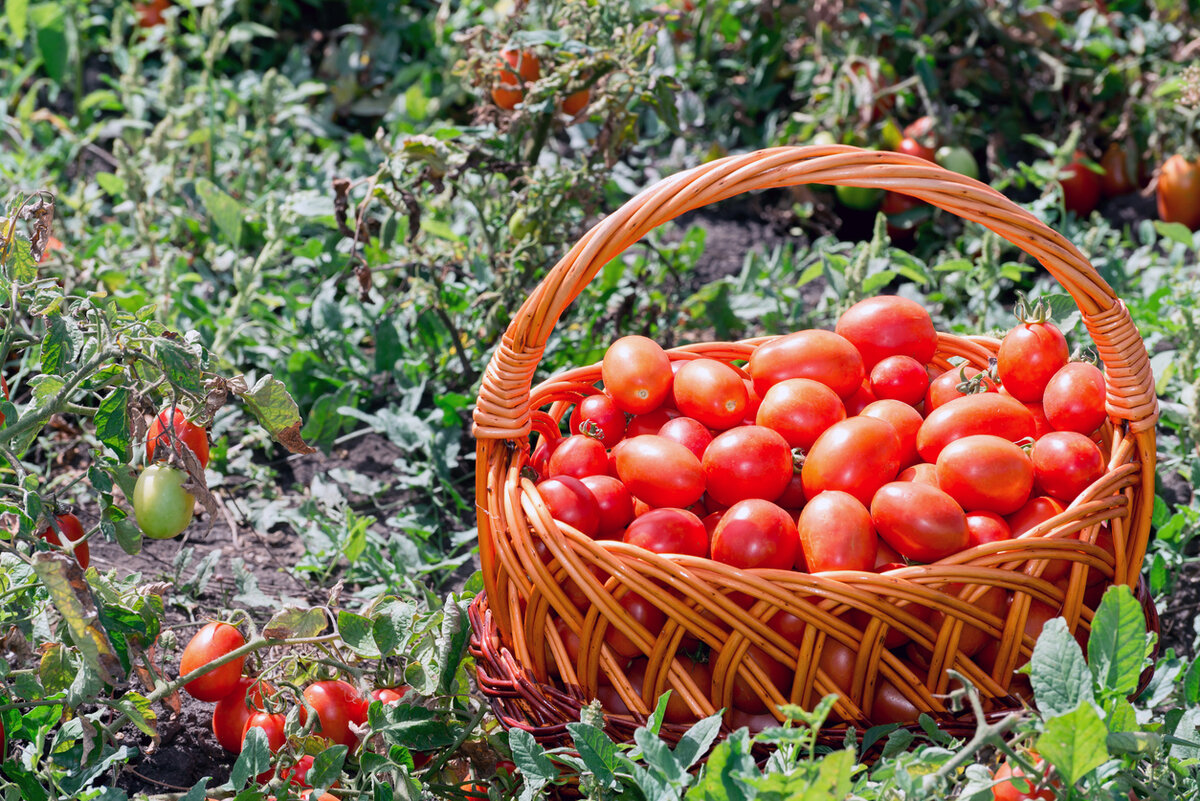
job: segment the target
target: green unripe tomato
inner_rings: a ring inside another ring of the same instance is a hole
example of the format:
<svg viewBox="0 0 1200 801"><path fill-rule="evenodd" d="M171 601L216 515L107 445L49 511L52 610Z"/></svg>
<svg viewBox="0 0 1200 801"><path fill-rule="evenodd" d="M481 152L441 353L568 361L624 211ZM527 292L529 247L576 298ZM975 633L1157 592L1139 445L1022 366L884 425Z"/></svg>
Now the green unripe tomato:
<svg viewBox="0 0 1200 801"><path fill-rule="evenodd" d="M144 535L154 539L167 539L180 534L192 521L195 498L181 487L187 477L182 470L163 464L154 464L144 469L135 486L133 503L136 520Z"/></svg>
<svg viewBox="0 0 1200 801"><path fill-rule="evenodd" d="M976 160L970 151L964 147L947 145L939 148L935 154L935 162L947 170L959 173L973 179L979 179L979 168Z"/></svg>
<svg viewBox="0 0 1200 801"><path fill-rule="evenodd" d="M536 224L534 220L529 218L523 208L518 208L512 215L509 220L508 225L510 233L516 238L522 238L529 235L534 231Z"/></svg>
<svg viewBox="0 0 1200 801"><path fill-rule="evenodd" d="M829 145L838 144L838 141L832 132L822 130L813 135L809 142L812 145Z"/></svg>
<svg viewBox="0 0 1200 801"><path fill-rule="evenodd" d="M877 208L881 203L884 193L882 189L872 188L854 187L839 185L834 188L838 202L849 208L859 210L871 210Z"/></svg>

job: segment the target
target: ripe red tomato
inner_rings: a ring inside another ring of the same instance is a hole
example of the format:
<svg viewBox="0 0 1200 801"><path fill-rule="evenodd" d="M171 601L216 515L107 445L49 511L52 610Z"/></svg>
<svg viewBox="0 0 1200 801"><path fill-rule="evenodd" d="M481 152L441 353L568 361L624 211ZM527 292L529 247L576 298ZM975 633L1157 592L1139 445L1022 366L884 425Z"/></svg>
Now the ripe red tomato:
<svg viewBox="0 0 1200 801"><path fill-rule="evenodd" d="M979 368L969 365L952 367L931 381L925 396L925 414L929 413L948 402L967 395L961 388L965 388L984 393L998 393L999 387L989 375L971 381L982 372Z"/></svg>
<svg viewBox="0 0 1200 801"><path fill-rule="evenodd" d="M539 478L548 478L549 460L555 450L564 438L560 437L549 437L543 436L533 451L530 457L529 465L537 474Z"/></svg>
<svg viewBox="0 0 1200 801"><path fill-rule="evenodd" d="M690 511L674 508L658 508L640 516L629 525L624 534L623 541L658 554L678 554L704 557L708 556L709 540L703 521Z"/></svg>
<svg viewBox="0 0 1200 801"><path fill-rule="evenodd" d="M686 657L677 657L676 662L687 672L701 694L707 695L711 694L712 673L710 664L706 662L698 662ZM678 692L672 691L663 719L670 723L687 724L696 722L697 717L691 710L682 696ZM643 691L648 660L642 657L634 660L625 672L635 691L641 696ZM657 703L655 698L650 705ZM666 689L671 689L668 682Z"/></svg>
<svg viewBox="0 0 1200 801"><path fill-rule="evenodd" d="M899 553L910 559L923 562L933 562L962 550L968 545L966 515L950 495L937 488L919 482L894 482L885 485L875 494L870 506L872 521L880 536Z"/></svg>
<svg viewBox="0 0 1200 801"><path fill-rule="evenodd" d="M1073 431L1081 434L1090 435L1103 424L1106 417L1106 387L1104 374L1094 365L1084 362L1072 362L1057 371L1046 386L1043 397L1043 408L1047 419L1053 428L1060 431Z"/></svg>
<svg viewBox="0 0 1200 801"><path fill-rule="evenodd" d="M616 451L616 465L618 474L632 495L655 507L686 507L698 501L705 491L705 473L694 453L679 443L657 435L644 435L625 440Z"/></svg>
<svg viewBox="0 0 1200 801"><path fill-rule="evenodd" d="M680 416L679 411L662 406L647 413L634 416L628 421L627 430L625 436L627 440L638 436L658 434L662 427L671 420Z"/></svg>
<svg viewBox="0 0 1200 801"><path fill-rule="evenodd" d="M538 80L540 76L540 63L536 54L528 50L505 49L501 51L496 64L496 82L491 91L493 100L501 109L511 110L524 99L524 84Z"/></svg>
<svg viewBox="0 0 1200 801"><path fill-rule="evenodd" d="M755 391L762 397L775 384L790 378L808 378L826 385L842 398L851 397L861 385L864 378L863 360L853 344L838 334L824 330L810 329L781 336L758 347L751 356L747 368L753 379Z"/></svg>
<svg viewBox="0 0 1200 801"><path fill-rule="evenodd" d="M748 648L742 662L748 669L751 662L756 665L766 673L769 682L781 691L785 698L790 689L792 672L785 666L769 656L756 645ZM734 709L753 714L769 712L767 705L752 687L748 679L739 671L734 680L732 691L732 701Z"/></svg>
<svg viewBox="0 0 1200 801"><path fill-rule="evenodd" d="M869 504L876 490L896 477L900 467L900 440L895 428L888 422L872 417L859 416L842 421L830 427L819 437L806 456L802 470L802 478L806 496L811 500L820 493L829 490L841 490L852 495L865 505Z"/></svg>
<svg viewBox="0 0 1200 801"><path fill-rule="evenodd" d="M1002 341L997 355L999 377L1003 385L1014 398L1024 402L1042 402L1045 387L1056 372L1068 363L1069 352L1065 337L1053 323L1020 323L1008 332Z"/></svg>
<svg viewBox="0 0 1200 801"><path fill-rule="evenodd" d="M574 434L586 434L599 440L607 448L613 447L624 437L626 430L626 417L609 396L601 394L584 397L575 407L569 419L570 431Z"/></svg>
<svg viewBox="0 0 1200 801"><path fill-rule="evenodd" d="M939 486L965 509L976 511L991 511L1002 515L1014 512L1026 502L1033 487L1033 464L1024 451L1008 440L988 434L979 434L957 439L943 448L936 461Z"/></svg>
<svg viewBox="0 0 1200 801"><path fill-rule="evenodd" d="M584 477L581 481L595 499L599 509L599 519L596 538L603 539L618 536L634 518L633 499L625 485L618 479L608 475Z"/></svg>
<svg viewBox="0 0 1200 801"><path fill-rule="evenodd" d="M263 710L263 696L273 694L275 689L268 684L251 677L239 677L232 691L216 703L213 713L212 724L214 734L219 744L225 749L233 753L240 753L244 730L252 713Z"/></svg>
<svg viewBox="0 0 1200 801"><path fill-rule="evenodd" d="M711 559L742 569L757 568L793 569L801 550L796 525L788 513L773 503L759 499L747 499L733 504L721 517L712 535Z"/></svg>
<svg viewBox="0 0 1200 801"><path fill-rule="evenodd" d="M1161 168L1157 186L1157 207L1160 218L1166 222L1180 222L1193 231L1200 228L1200 160L1189 161L1181 154L1176 154L1165 161Z"/></svg>
<svg viewBox="0 0 1200 801"><path fill-rule="evenodd" d="M922 206L924 202L898 192L887 191L884 195L880 208L887 218L886 228L888 236L898 244L903 245L912 241L919 221L904 215L913 210Z"/></svg>
<svg viewBox="0 0 1200 801"><path fill-rule="evenodd" d="M713 359L697 359L685 362L675 375L672 391L676 406L683 415L692 418L713 429L722 430L735 426L743 420L748 399L746 387L740 375L728 365Z"/></svg>
<svg viewBox="0 0 1200 801"><path fill-rule="evenodd" d="M939 137L937 129L937 120L935 116L927 115L919 118L905 127L903 131L904 137L916 139L935 146L939 145Z"/></svg>
<svg viewBox="0 0 1200 801"><path fill-rule="evenodd" d="M940 488L935 465L924 462L919 462L901 471L897 477L897 481L915 482L927 484L927 485Z"/></svg>
<svg viewBox="0 0 1200 801"><path fill-rule="evenodd" d="M313 709L319 717L312 733L328 738L338 744L345 745L352 749L358 744L358 738L351 729L351 724L362 726L366 721L369 702L364 699L355 687L342 680L328 680L311 683L303 692L304 699ZM301 724L306 723L307 710L302 708L300 714Z"/></svg>
<svg viewBox="0 0 1200 801"><path fill-rule="evenodd" d="M73 553L80 567L86 570L90 563L90 551L89 544L84 538L84 529L77 516L71 513L56 514L56 522L67 542L78 543L73 549ZM48 526L38 535L51 545L62 547L62 541L53 526Z"/></svg>
<svg viewBox="0 0 1200 801"><path fill-rule="evenodd" d="M869 384L869 380L865 380L852 396L843 400L847 418L860 414L862 410L877 399L871 391Z"/></svg>
<svg viewBox="0 0 1200 801"><path fill-rule="evenodd" d="M756 424L770 428L781 434L791 447L807 450L826 429L845 418L846 414L842 401L834 391L820 382L803 378L795 378L781 381L770 388L765 394L756 416Z"/></svg>
<svg viewBox="0 0 1200 801"><path fill-rule="evenodd" d="M722 504L731 505L742 500L755 498L773 501L780 496L790 481L794 471L791 449L782 435L766 427L754 425L737 427L718 435L706 449L702 463L706 490L711 498Z"/></svg>
<svg viewBox="0 0 1200 801"><path fill-rule="evenodd" d="M1086 436L1075 432L1052 432L1037 440L1032 450L1031 457L1034 470L1035 485L1040 493L1052 497L1068 504L1085 489L1105 474L1105 467L1102 453L1096 443Z"/></svg>
<svg viewBox="0 0 1200 801"><path fill-rule="evenodd" d="M871 417L889 422L896 431L900 443L899 462L902 469L920 460L916 450L916 436L923 422L921 414L912 406L897 400L885 399L872 402L859 413L862 417Z"/></svg>
<svg viewBox="0 0 1200 801"><path fill-rule="evenodd" d="M555 520L573 527L585 535L595 538L599 530L600 520L600 509L595 497L580 480L569 476L560 476L543 481L537 485L538 492Z"/></svg>
<svg viewBox="0 0 1200 801"><path fill-rule="evenodd" d="M973 607L1004 620L1009 604L1009 593L1002 587L991 587L975 600L968 601ZM966 656L973 656L996 639L972 625L963 625L957 649ZM945 591L948 595L957 596L967 602L966 585L954 583L946 586ZM930 617L930 623L935 631L939 631L948 620L944 613L936 612Z"/></svg>
<svg viewBox="0 0 1200 801"><path fill-rule="evenodd" d="M1012 538L1011 530L1005 519L993 512L982 511L967 513L967 522L969 543L968 547L974 547L989 543L1007 540Z"/></svg>
<svg viewBox="0 0 1200 801"><path fill-rule="evenodd" d="M619 409L637 415L652 411L661 405L670 393L673 377L670 359L658 343L643 336L626 336L615 341L607 350L602 362L602 378L606 389Z"/></svg>
<svg viewBox="0 0 1200 801"><path fill-rule="evenodd" d="M661 630L666 621L665 613L643 597L632 592L627 592L617 601L624 610L626 618L644 627L652 636ZM639 647L623 633L610 624L605 631L604 640L614 652L623 657L630 658L644 655Z"/></svg>
<svg viewBox="0 0 1200 801"><path fill-rule="evenodd" d="M1133 146L1127 150L1118 142L1111 142L1099 162L1105 172L1100 176L1104 194L1109 197L1115 197L1133 192L1139 187L1141 171L1137 151Z"/></svg>
<svg viewBox="0 0 1200 801"><path fill-rule="evenodd" d="M705 450L713 438L712 432L704 425L698 421L689 417L678 417L669 421L658 430L658 435L681 444L693 453L698 459L702 459Z"/></svg>
<svg viewBox="0 0 1200 801"><path fill-rule="evenodd" d="M207 624L190 640L181 657L180 676L186 675L222 657L246 644L246 640L238 630L230 624L219 622L212 622ZM198 700L208 702L219 701L235 689L242 672L245 657L239 657L215 669L184 685L184 689Z"/></svg>
<svg viewBox="0 0 1200 801"><path fill-rule="evenodd" d="M276 753L286 744L285 725L285 715L280 713L254 712L249 716L243 729L241 746L244 746L246 736L250 729L257 728L263 730L266 735L269 749L271 753ZM260 781L262 776L268 777L272 774L268 771L264 774L260 774Z"/></svg>
<svg viewBox="0 0 1200 801"><path fill-rule="evenodd" d="M207 467L210 457L210 451L206 429L190 421L181 409L176 408L172 417L169 407L162 410L149 426L146 445L147 463L152 465L157 448L162 448L161 457L165 459L174 449L171 433L173 431L179 442L196 456L202 468ZM167 422L171 415L171 423Z"/></svg>
<svg viewBox="0 0 1200 801"><path fill-rule="evenodd" d="M992 788L993 801L1053 801L1056 795L1049 785L1050 766L1046 763L1040 762L1042 770L1041 776L1028 776L1019 765L1014 765L1006 760L993 772L993 780L998 783Z"/></svg>
<svg viewBox="0 0 1200 801"><path fill-rule="evenodd" d="M896 151L902 153L924 159L934 163L935 149L924 145L915 138L906 135L896 147Z"/></svg>
<svg viewBox="0 0 1200 801"><path fill-rule="evenodd" d="M1084 164L1085 155L1081 152L1076 151L1071 162L1063 168L1060 183L1062 187L1065 208L1082 217L1088 215L1098 206L1101 195L1102 186L1100 176Z"/></svg>
<svg viewBox="0 0 1200 801"><path fill-rule="evenodd" d="M1065 507L1060 501L1048 496L1035 496L1015 512L1006 517L1013 538L1017 538L1064 511Z"/></svg>
<svg viewBox="0 0 1200 801"><path fill-rule="evenodd" d="M909 356L895 355L881 360L870 371L871 392L879 399L893 399L914 406L920 403L924 398L930 382L923 364Z"/></svg>
<svg viewBox="0 0 1200 801"><path fill-rule="evenodd" d="M916 722L921 712L889 681L881 677L877 682L871 710L871 721L876 724L893 723L905 724Z"/></svg>
<svg viewBox="0 0 1200 801"><path fill-rule="evenodd" d="M392 705L400 702L411 689L408 685L400 685L390 688L378 688L371 691L370 698L379 701L385 705Z"/></svg>
<svg viewBox="0 0 1200 801"><path fill-rule="evenodd" d="M1043 404L1039 403L1025 403L1034 419L1035 425L1034 439L1037 440L1054 430L1050 424L1045 414Z"/></svg>
<svg viewBox="0 0 1200 801"><path fill-rule="evenodd" d="M875 296L856 303L840 316L835 331L850 341L861 354L865 370L871 370L880 360L893 355L907 355L925 364L933 358L937 348L937 334L928 311L914 301L897 296Z"/></svg>
<svg viewBox="0 0 1200 801"><path fill-rule="evenodd" d="M570 94L563 99L560 104L560 110L567 116L574 117L586 108L590 101L590 89L584 88Z"/></svg>
<svg viewBox="0 0 1200 801"><path fill-rule="evenodd" d="M567 476L578 478L606 474L608 462L607 451L600 441L584 434L576 434L564 439L553 452L548 463L548 472L552 478Z"/></svg>
<svg viewBox="0 0 1200 801"><path fill-rule="evenodd" d="M863 503L850 494L835 490L823 492L809 502L800 513L797 525L802 550L808 572L815 573L831 570L856 570L869 571L874 568L877 552L878 537L872 524L870 512Z"/></svg>
<svg viewBox="0 0 1200 801"><path fill-rule="evenodd" d="M917 450L925 461L935 464L942 449L957 439L978 434L990 434L1015 442L1034 435L1034 417L1023 404L1013 398L995 393L982 393L958 398L942 405L928 415L917 434Z"/></svg>
<svg viewBox="0 0 1200 801"><path fill-rule="evenodd" d="M140 28L147 29L161 25L165 23L163 12L170 8L171 4L170 0L148 0L144 2L135 2L133 6L137 19L137 23Z"/></svg>

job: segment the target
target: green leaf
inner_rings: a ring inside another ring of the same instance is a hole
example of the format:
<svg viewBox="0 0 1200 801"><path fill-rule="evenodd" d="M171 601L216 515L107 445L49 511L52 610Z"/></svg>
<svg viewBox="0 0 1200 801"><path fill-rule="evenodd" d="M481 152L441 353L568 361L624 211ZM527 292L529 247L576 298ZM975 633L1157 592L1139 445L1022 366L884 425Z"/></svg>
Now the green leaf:
<svg viewBox="0 0 1200 801"><path fill-rule="evenodd" d="M552 760L545 754L545 750L529 732L523 729L516 728L509 730L509 743L513 756L513 760L523 779L520 801L530 801L541 796L541 789L558 777L558 770Z"/></svg>
<svg viewBox="0 0 1200 801"><path fill-rule="evenodd" d="M466 652L470 630L464 610L465 604L456 598L450 598L445 605L441 627L437 640L437 656L440 669L438 685L441 692L448 695L454 685L454 681Z"/></svg>
<svg viewBox="0 0 1200 801"><path fill-rule="evenodd" d="M1106 745L1109 752L1116 755L1127 754L1150 754L1158 751L1162 744L1161 736L1153 732L1119 731L1109 733L1106 738Z"/></svg>
<svg viewBox="0 0 1200 801"><path fill-rule="evenodd" d="M665 780L673 784L687 784L688 776L686 767L662 739L645 727L639 727L635 732L634 736L636 744L640 747L644 761L658 771Z"/></svg>
<svg viewBox="0 0 1200 801"><path fill-rule="evenodd" d="M195 181L195 190L219 229L235 249L240 248L243 226L244 210L241 204L205 178L200 178Z"/></svg>
<svg viewBox="0 0 1200 801"><path fill-rule="evenodd" d="M57 2L47 2L29 7L28 19L34 30L36 48L45 65L47 75L56 83L62 84L67 72L69 45L66 32L66 9L64 4Z"/></svg>
<svg viewBox="0 0 1200 801"><path fill-rule="evenodd" d="M370 725L374 730L382 732L390 743L401 745L415 751L430 751L452 744L456 738L445 721L436 719L436 713L432 710L408 704L397 704L386 706L379 704L371 704L368 712Z"/></svg>
<svg viewBox="0 0 1200 801"><path fill-rule="evenodd" d="M122 673L120 663L98 619L93 598L75 560L61 553L38 552L33 556L33 567L71 634L73 642L87 663L106 684L117 685Z"/></svg>
<svg viewBox="0 0 1200 801"><path fill-rule="evenodd" d="M1067 786L1073 786L1091 771L1103 764L1109 757L1106 745L1107 729L1092 703L1083 702L1073 712L1050 719L1046 724L1046 730L1037 740L1037 751L1052 764Z"/></svg>
<svg viewBox="0 0 1200 801"><path fill-rule="evenodd" d="M281 612L276 613L264 628L262 633L264 637L271 639L309 638L317 636L327 628L327 622L325 612L318 608L309 608L285 607Z"/></svg>
<svg viewBox="0 0 1200 801"><path fill-rule="evenodd" d="M381 655L373 636L373 628L375 621L367 617L343 610L339 610L337 620L338 632L345 644L362 656L369 658L379 658Z"/></svg>
<svg viewBox="0 0 1200 801"><path fill-rule="evenodd" d="M1189 665L1183 680L1183 687L1184 697L1188 705L1195 705L1200 704L1200 660L1192 660Z"/></svg>
<svg viewBox="0 0 1200 801"><path fill-rule="evenodd" d="M135 692L128 692L114 701L115 706L125 712L136 727L145 734L152 737L157 733L150 722L157 720L157 716L151 706L151 702L143 696Z"/></svg>
<svg viewBox="0 0 1200 801"><path fill-rule="evenodd" d="M1062 715L1093 699L1092 678L1079 644L1069 632L1064 619L1060 617L1048 621L1036 643L1030 663L1031 669L1031 680L1038 709L1048 717Z"/></svg>
<svg viewBox="0 0 1200 801"><path fill-rule="evenodd" d="M687 801L749 801L755 796L744 780L760 775L750 751L750 740L747 728L741 728L732 733L728 738L715 747L704 766L697 782L686 795Z"/></svg>
<svg viewBox="0 0 1200 801"><path fill-rule="evenodd" d="M109 195L116 197L123 196L127 189L126 181L113 173L103 172L95 174L95 180L103 191Z"/></svg>
<svg viewBox="0 0 1200 801"><path fill-rule="evenodd" d="M74 321L56 312L47 316L47 329L41 348L41 364L43 373L58 375L63 375L68 365L73 361L77 347L83 343L78 326Z"/></svg>
<svg viewBox="0 0 1200 801"><path fill-rule="evenodd" d="M96 432L98 439L112 450L121 461L129 461L131 457L130 447L131 435L128 407L129 391L122 387L116 389L100 402L95 418Z"/></svg>
<svg viewBox="0 0 1200 801"><path fill-rule="evenodd" d="M1181 223L1175 222L1166 222L1155 220L1153 224L1159 235L1191 248L1194 246L1192 233L1189 228Z"/></svg>
<svg viewBox="0 0 1200 801"><path fill-rule="evenodd" d="M203 393L200 361L197 355L188 349L184 343L164 337L156 340L154 346L155 357L160 363L169 382L191 393L199 395Z"/></svg>
<svg viewBox="0 0 1200 801"><path fill-rule="evenodd" d="M70 656L69 650L60 643L52 643L46 647L40 660L38 674L46 693L52 695L70 687L77 668Z"/></svg>
<svg viewBox="0 0 1200 801"><path fill-rule="evenodd" d="M28 8L29 4L28 0L7 0L5 9L8 22L12 30L14 43L19 44L23 42L27 34Z"/></svg>
<svg viewBox="0 0 1200 801"><path fill-rule="evenodd" d="M270 765L270 752L266 734L261 728L255 727L246 731L245 738L242 745L242 750L231 771L230 784L234 790L241 790L250 779L269 769Z"/></svg>
<svg viewBox="0 0 1200 801"><path fill-rule="evenodd" d="M305 444L299 433L302 423L298 406L283 383L268 374L261 379L251 388L238 395L255 417L274 439L293 453L312 453L316 450Z"/></svg>
<svg viewBox="0 0 1200 801"><path fill-rule="evenodd" d="M204 777L183 795L177 801L204 801L208 796L208 789L207 787L210 777Z"/></svg>
<svg viewBox="0 0 1200 801"><path fill-rule="evenodd" d="M385 656L393 654L405 643L412 632L416 611L413 605L397 600L393 600L378 607L378 615L372 627L372 634L380 653Z"/></svg>
<svg viewBox="0 0 1200 801"><path fill-rule="evenodd" d="M714 714L703 719L692 725L689 729L680 739L675 749L675 754L687 768L691 768L709 749L719 735L722 718L721 714Z"/></svg>
<svg viewBox="0 0 1200 801"><path fill-rule="evenodd" d="M1126 697L1135 691L1147 653L1147 639L1144 613L1128 586L1122 585L1108 588L1094 617L1088 645L1088 662L1096 681L1103 690Z"/></svg>
<svg viewBox="0 0 1200 801"><path fill-rule="evenodd" d="M306 778L308 783L314 790L313 795L317 795L337 781L340 777L348 750L346 745L335 745L323 750L315 756Z"/></svg>
<svg viewBox="0 0 1200 801"><path fill-rule="evenodd" d="M617 746L602 730L595 726L579 722L567 723L567 728L572 737L574 745L585 765L595 776L601 787L614 787L616 783L616 773L621 767Z"/></svg>

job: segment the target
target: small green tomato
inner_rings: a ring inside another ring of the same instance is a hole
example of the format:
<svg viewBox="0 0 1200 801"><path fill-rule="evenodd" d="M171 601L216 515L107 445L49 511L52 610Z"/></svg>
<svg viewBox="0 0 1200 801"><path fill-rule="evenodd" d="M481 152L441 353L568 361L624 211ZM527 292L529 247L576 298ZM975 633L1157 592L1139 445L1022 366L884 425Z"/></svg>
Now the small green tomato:
<svg viewBox="0 0 1200 801"><path fill-rule="evenodd" d="M133 503L136 520L144 535L154 539L167 539L180 534L192 521L195 498L181 487L187 477L182 470L163 464L153 464L144 469L136 482Z"/></svg>

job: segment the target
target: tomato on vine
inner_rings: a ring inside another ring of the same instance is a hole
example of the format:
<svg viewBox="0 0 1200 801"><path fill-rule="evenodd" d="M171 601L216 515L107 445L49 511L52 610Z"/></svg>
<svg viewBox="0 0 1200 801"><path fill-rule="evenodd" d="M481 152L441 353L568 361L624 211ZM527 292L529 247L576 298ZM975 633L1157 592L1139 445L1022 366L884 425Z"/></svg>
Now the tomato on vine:
<svg viewBox="0 0 1200 801"><path fill-rule="evenodd" d="M352 749L358 744L358 738L351 728L351 724L362 726L366 722L368 702L363 699L355 687L344 681L338 680L317 681L304 689L303 696L319 717L312 733L328 738L338 744L346 745ZM300 714L301 724L306 723L308 709L302 708Z"/></svg>
<svg viewBox="0 0 1200 801"><path fill-rule="evenodd" d="M85 533L82 525L77 516L72 513L62 513L55 516L57 527L68 542L77 543L73 549L73 553L80 567L86 570L90 563L90 555L89 544L84 538ZM38 534L44 540L52 545L62 547L62 540L53 525L49 525Z"/></svg>
<svg viewBox="0 0 1200 801"><path fill-rule="evenodd" d="M181 445L189 449L196 457L202 469L208 466L210 455L210 449L206 429L188 420L183 410L176 408L172 416L170 407L162 410L150 425L147 435L146 452L147 464L154 464L156 452L163 459L174 449L171 432L177 437Z"/></svg>
<svg viewBox="0 0 1200 801"><path fill-rule="evenodd" d="M144 535L153 539L168 539L181 533L191 522L194 513L195 497L182 488L188 476L182 470L157 462L145 468L136 482L133 500L135 518Z"/></svg>
<svg viewBox="0 0 1200 801"><path fill-rule="evenodd" d="M272 694L275 690L270 685L257 679L243 676L239 677L232 690L216 702L213 713L212 724L214 734L219 744L228 751L237 753L241 751L242 737L248 720L254 712L263 711L263 697Z"/></svg>
<svg viewBox="0 0 1200 801"><path fill-rule="evenodd" d="M180 665L180 675L186 675L221 658L246 644L245 638L233 625L221 622L212 622L205 625L189 642L182 655ZM185 684L184 689L199 701L219 702L238 687L245 657L238 657Z"/></svg>
<svg viewBox="0 0 1200 801"><path fill-rule="evenodd" d="M1188 160L1183 154L1175 154L1165 161L1160 170L1157 187L1157 207L1160 218L1166 222L1178 222L1193 230L1200 229L1200 159Z"/></svg>
<svg viewBox="0 0 1200 801"><path fill-rule="evenodd" d="M512 110L525 98L525 84L537 81L540 77L540 62L536 54L530 50L503 49L496 63L495 83L491 91L492 99L499 108L506 110Z"/></svg>

